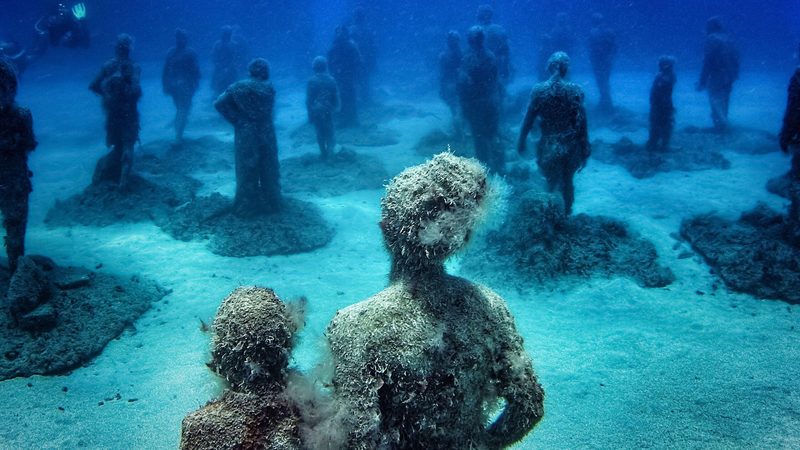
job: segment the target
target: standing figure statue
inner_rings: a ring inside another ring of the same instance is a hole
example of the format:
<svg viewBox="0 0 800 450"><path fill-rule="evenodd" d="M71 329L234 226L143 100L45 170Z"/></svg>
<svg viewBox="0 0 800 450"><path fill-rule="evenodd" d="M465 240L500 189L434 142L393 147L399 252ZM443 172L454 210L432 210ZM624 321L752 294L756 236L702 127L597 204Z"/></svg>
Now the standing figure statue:
<svg viewBox="0 0 800 450"><path fill-rule="evenodd" d="M142 95L140 83L140 68L130 58L133 41L130 36L123 34L117 37L116 56L105 64L98 75L90 85L90 89L101 97L104 112L106 116L106 145L111 148L110 152L98 161L93 177L93 185L109 181L124 190L128 188L132 170L134 146L137 141L140 128L138 102Z"/></svg>
<svg viewBox="0 0 800 450"><path fill-rule="evenodd" d="M574 197L574 174L584 167L591 151L588 135L588 131L583 92L578 85L565 80L569 68L570 58L563 52L557 52L551 56L548 65L551 77L548 81L538 84L533 88L529 105L520 132L518 143L518 150L521 155L526 149L526 139L532 128L536 119L540 117L541 137L538 144L536 157L538 166L545 178L550 192L557 190L562 194L566 214L571 214Z"/></svg>
<svg viewBox="0 0 800 450"><path fill-rule="evenodd" d="M270 68L266 60L258 58L249 63L250 78L232 84L216 101L214 106L223 117L235 127L235 155L236 189L233 213L240 217L253 217L258 215L278 212L281 207L281 197L277 141L275 132L273 113L275 101L275 91L270 80Z"/></svg>
<svg viewBox="0 0 800 450"><path fill-rule="evenodd" d="M306 105L309 121L314 125L322 161L328 161L333 154L335 147L335 140L333 120L333 114L339 107L339 95L336 82L329 73L327 61L324 57L318 56L313 60L312 67L314 74L307 83Z"/></svg>
<svg viewBox="0 0 800 450"><path fill-rule="evenodd" d="M496 58L498 70L498 80L503 87L510 82L512 75L512 68L510 58L510 49L506 30L500 25L493 23L494 9L489 5L480 5L478 9L476 17L479 27L483 30L485 38L485 46Z"/></svg>
<svg viewBox="0 0 800 450"><path fill-rule="evenodd" d="M592 24L589 42L589 54L598 89L600 96L599 105L599 109L604 112L613 112L613 104L611 94L610 78L614 60L618 51L616 36L615 32L607 25L603 15L599 13L594 13L591 20Z"/></svg>
<svg viewBox="0 0 800 450"><path fill-rule="evenodd" d="M453 127L457 135L460 135L461 124L459 100L457 87L460 67L462 63L463 55L461 48L460 39L458 32L450 30L447 35L447 49L439 54L439 93L442 100L446 103L450 110L453 123Z"/></svg>
<svg viewBox="0 0 800 450"><path fill-rule="evenodd" d="M498 68L496 57L484 47L484 30L478 26L474 26L470 29L468 37L469 50L464 56L458 80L458 93L463 114L472 131L476 157L495 173L503 173L505 163L504 152L499 143L500 86L498 80Z"/></svg>
<svg viewBox="0 0 800 450"><path fill-rule="evenodd" d="M221 35L219 40L214 44L212 52L213 70L211 81L212 90L215 97L221 94L229 86L240 79L241 67L245 65L246 60L244 44L234 38L234 29L230 26L224 26L221 30Z"/></svg>
<svg viewBox="0 0 800 450"><path fill-rule="evenodd" d="M790 239L796 245L800 246L800 66L795 71L789 83L787 105L780 134L780 146L783 151L791 155L791 167L789 173L790 186L789 190L791 203L789 211Z"/></svg>
<svg viewBox="0 0 800 450"><path fill-rule="evenodd" d="M180 28L175 31L176 46L170 49L166 59L162 75L162 84L164 93L171 97L176 107L175 125L176 144L182 144L184 132L192 104L192 100L198 88L201 75L199 66L197 53L192 49L188 47L188 38L186 32Z"/></svg>
<svg viewBox="0 0 800 450"><path fill-rule="evenodd" d="M334 40L331 48L328 53L328 62L330 71L338 86L341 101L340 120L340 125L345 127L358 125L357 100L357 84L363 72L363 60L358 48L351 38L347 27L340 26L336 28Z"/></svg>
<svg viewBox="0 0 800 450"><path fill-rule="evenodd" d="M375 32L370 28L366 18L366 13L364 8L360 6L354 9L351 25L348 28L349 35L357 47L361 56L362 64L362 68L358 81L359 98L362 104L368 104L372 101L371 84L372 77L377 68L377 50Z"/></svg>
<svg viewBox="0 0 800 450"><path fill-rule="evenodd" d="M391 181L382 200L381 229L391 260L390 286L368 299L339 311L326 330L334 366L333 388L337 400L346 410L341 429L347 432L347 442L341 447L353 450L382 449L502 449L520 440L542 419L544 392L539 384L529 356L504 300L490 289L447 273L444 262L467 244L488 201L491 187L485 169L473 160L444 153L423 164L405 170ZM490 411L499 406L503 410L493 416Z"/></svg>
<svg viewBox="0 0 800 450"><path fill-rule="evenodd" d="M15 272L19 258L23 256L28 215L28 201L32 186L30 179L32 175L28 167L28 154L36 148L37 144L34 134L31 114L29 110L16 104L15 100L18 82L15 71L9 63L0 59L0 212L3 218L3 225L6 235L4 240L8 258L10 274Z"/></svg>
<svg viewBox="0 0 800 450"><path fill-rule="evenodd" d="M730 98L734 82L739 78L740 65L738 52L728 34L724 32L722 22L719 17L713 17L707 20L704 57L701 75L696 87L698 91L707 90L709 98L712 119L715 131L724 132L728 130L728 115Z"/></svg>
<svg viewBox="0 0 800 450"><path fill-rule="evenodd" d="M676 76L674 70L675 58L671 56L662 56L658 62L659 71L654 80L650 92L649 137L647 144L647 150L661 152L669 150L670 142L674 127L675 110L672 97L674 86L676 82Z"/></svg>

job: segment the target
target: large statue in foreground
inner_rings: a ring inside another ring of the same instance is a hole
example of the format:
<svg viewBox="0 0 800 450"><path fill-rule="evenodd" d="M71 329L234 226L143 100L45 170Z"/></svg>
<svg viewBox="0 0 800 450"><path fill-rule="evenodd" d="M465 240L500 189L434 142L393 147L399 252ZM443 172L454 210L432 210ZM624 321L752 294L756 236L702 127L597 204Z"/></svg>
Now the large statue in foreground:
<svg viewBox="0 0 800 450"><path fill-rule="evenodd" d="M588 131L583 92L578 85L565 80L569 68L570 58L563 52L557 52L551 56L547 66L551 76L550 80L536 85L533 89L527 111L521 127L518 143L518 151L523 154L526 149L526 139L538 117L542 133L537 148L536 159L540 170L546 179L550 191L558 190L562 193L566 214L569 215L574 201L574 174L584 167L591 151L588 135Z"/></svg>
<svg viewBox="0 0 800 450"><path fill-rule="evenodd" d="M390 286L371 298L338 312L327 331L335 369L333 384L336 397L350 412L347 419L350 430L346 449L473 448L502 448L522 439L543 416L543 392L504 300L487 288L445 273L444 261L466 245L486 205L490 192L485 169L475 161L444 153L421 165L409 168L392 180L382 201L382 232L391 257ZM499 417L490 423L491 413L502 405Z"/></svg>
<svg viewBox="0 0 800 450"><path fill-rule="evenodd" d="M233 125L235 130L235 160L237 185L233 209L236 215L242 217L251 217L259 214L277 212L281 206L281 198L277 141L274 128L273 113L275 98L275 91L269 79L270 71L266 60L258 58L251 62L249 66L250 78L234 83L216 100L215 107L225 119Z"/></svg>
<svg viewBox="0 0 800 450"><path fill-rule="evenodd" d="M10 64L0 59L0 212L3 218L3 227L6 233L5 242L10 273L15 272L19 258L23 256L28 213L28 200L32 187L30 179L32 175L28 168L28 154L36 148L37 144L33 131L31 111L16 104L17 84L16 73Z"/></svg>

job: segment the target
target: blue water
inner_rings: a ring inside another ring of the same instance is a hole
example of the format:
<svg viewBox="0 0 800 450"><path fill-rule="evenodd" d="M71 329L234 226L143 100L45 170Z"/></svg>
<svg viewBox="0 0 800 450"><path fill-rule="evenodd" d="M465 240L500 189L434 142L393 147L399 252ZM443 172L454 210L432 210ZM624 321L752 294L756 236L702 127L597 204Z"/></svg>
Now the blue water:
<svg viewBox="0 0 800 450"><path fill-rule="evenodd" d="M332 243L312 253L273 257L227 258L211 254L202 242L178 242L150 223L105 227L46 228L42 220L54 201L80 192L90 181L95 162L106 150L100 102L85 87L101 63L110 56L114 35L125 31L137 37L134 58L143 65L142 142L171 139L172 102L161 94L160 69L176 25L185 28L200 56L204 76L186 136L213 135L230 142L233 135L211 106L209 51L223 24L238 24L254 55L271 60L278 97L276 120L281 159L318 151L312 144L294 148L290 133L305 122L304 95L311 57L326 52L335 26L347 18L354 1L256 1L202 2L105 0L87 3L93 43L89 50L51 49L23 75L18 102L32 109L39 148L30 156L34 180L27 245L29 253L46 254L60 263L148 277L173 291L89 364L66 375L0 381L0 449L176 448L180 437L180 419L220 393L220 382L207 368L209 336L200 330L200 319L209 323L222 299L236 286L254 284L272 287L282 298L309 297L309 316L292 364L307 371L319 361L324 329L337 310L369 297L385 287L389 264L379 230L381 189L359 191L336 197L300 196L318 206L337 232ZM674 270L677 282L664 289L645 289L624 278L571 280L554 289L534 290L511 284L490 286L507 300L546 394L545 418L516 448L800 448L800 394L796 388L800 364L800 308L722 289L708 295L719 281L699 257L678 258L684 248L672 237L686 216L712 211L733 219L760 201L782 211L788 202L764 190L765 181L786 171L790 162L777 151L760 156L723 151L731 169L665 173L639 181L620 167L592 160L577 177L575 212L616 217L656 245L661 263ZM517 75L511 87L528 90L536 80L538 37L558 11L568 12L577 43L572 79L585 89L590 107L598 101L585 50L590 12L602 11L619 35L621 50L612 84L617 105L644 115L657 56L666 52L678 56L677 126L710 126L706 95L693 91L702 57L703 29L708 16L721 15L742 53L742 75L732 97L731 118L734 125L778 132L785 104L785 93L800 35L800 4L795 1L591 1L495 1L496 20L508 29ZM399 137L399 144L383 147L358 147L358 151L380 158L391 175L425 159L413 150L421 137L449 126L449 113L437 96L435 57L444 48L444 33L452 28L464 31L471 25L478 2L382 1L364 3L378 38L378 68L374 84L378 104L409 107L416 113L396 117L383 125ZM0 22L0 35L29 43L32 23L49 7L43 2L20 3L6 0ZM201 176L202 192L232 195L235 187L232 169ZM638 142L646 141L647 129L623 133L590 124L590 138L614 142L625 134ZM97 404L116 393L139 400ZM504 125L515 133L518 119Z"/></svg>

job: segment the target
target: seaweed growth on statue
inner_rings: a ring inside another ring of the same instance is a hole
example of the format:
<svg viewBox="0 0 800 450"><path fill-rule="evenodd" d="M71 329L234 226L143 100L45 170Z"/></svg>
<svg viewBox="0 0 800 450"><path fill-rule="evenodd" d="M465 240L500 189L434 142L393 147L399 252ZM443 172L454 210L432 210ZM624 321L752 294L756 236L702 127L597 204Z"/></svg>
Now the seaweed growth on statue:
<svg viewBox="0 0 800 450"><path fill-rule="evenodd" d="M231 385L219 399L210 402L199 410L189 414L183 421L180 448L184 450L254 449L300 449L300 414L296 405L283 395L289 374L288 361L303 319L292 314L290 309L270 289L255 287L236 288L222 303L213 324L212 357L209 367Z"/></svg>
<svg viewBox="0 0 800 450"><path fill-rule="evenodd" d="M405 170L391 181L383 198L381 227L392 262L389 287L369 299L339 311L326 331L334 362L334 396L350 414L345 425L349 431L347 449L389 448L502 448L522 439L543 416L543 392L505 302L490 289L447 274L443 263L470 240L476 223L483 216L490 192L485 169L475 161L441 153L428 162ZM502 403L502 413L493 422L491 412Z"/></svg>
<svg viewBox="0 0 800 450"><path fill-rule="evenodd" d="M474 161L442 153L426 164L407 169L391 182L382 203L382 230L393 261L389 287L372 298L338 312L326 331L331 354L322 360L330 363L332 393L318 387L312 377L288 369L289 357L300 322L269 288L238 288L224 301L215 318L211 368L231 384L222 397L183 419L181 449L265 449L480 448L502 448L522 439L543 416L543 394L512 318L503 300L489 289L445 273L444 261L468 242L477 221L483 216L490 192L484 168ZM494 421L490 412L502 410Z"/></svg>

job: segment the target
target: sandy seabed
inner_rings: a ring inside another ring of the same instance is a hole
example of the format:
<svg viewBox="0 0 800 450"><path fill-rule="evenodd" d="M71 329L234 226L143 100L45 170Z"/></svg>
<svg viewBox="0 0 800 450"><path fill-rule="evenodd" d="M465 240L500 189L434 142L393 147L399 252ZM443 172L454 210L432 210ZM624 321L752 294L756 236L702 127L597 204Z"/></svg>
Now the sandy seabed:
<svg viewBox="0 0 800 450"><path fill-rule="evenodd" d="M786 171L789 161L779 153L752 155L723 151L731 169L665 173L637 181L624 168L591 161L577 179L576 211L622 219L657 246L661 263L672 268L678 280L666 288L644 289L623 278L567 281L550 291L525 290L515 285L490 286L507 299L546 393L545 419L517 448L800 448L800 344L800 307L729 292L698 256L678 258L689 246L675 240L682 218L712 210L733 219L760 200L781 211L787 201L765 191L765 181ZM32 78L23 84L19 103L32 107L40 145L30 161L35 173L27 251L47 255L61 264L93 268L102 262L102 272L141 275L173 290L90 364L63 376L38 376L0 381L0 449L70 449L74 448L169 449L178 445L181 419L219 393L219 382L206 366L210 336L201 331L201 321L209 322L223 298L236 286L254 284L272 287L282 298L309 297L309 316L293 364L306 370L317 362L323 331L336 310L368 297L384 287L389 266L378 227L381 190L358 191L335 197L297 196L318 205L337 233L330 244L311 253L290 256L230 258L213 255L202 242L179 242L149 223L93 227L47 228L42 219L55 200L77 193L89 183L96 159L104 153L100 102L86 90L84 81L65 82ZM383 125L401 138L397 145L356 149L382 160L390 176L423 159L413 149L421 137L446 124L447 110L432 93L415 105L430 114L404 115ZM737 85L730 117L735 123L777 132L785 102L786 75L746 75ZM305 120L301 87L279 79L277 117L281 159L317 151L313 145L292 146L291 132ZM142 113L143 143L169 138L173 110L154 77L145 79ZM677 126L710 123L705 95L694 93L687 73L676 88ZM231 143L232 130L215 117L207 91L198 95L188 136L212 135ZM617 74L618 103L634 111L645 112L651 73ZM231 169L195 175L204 183L200 195L216 192L231 196L235 185ZM607 129L591 129L591 137L616 142L622 135ZM578 74L574 79L586 88L590 104L597 100L588 76ZM402 93L388 91L386 102L404 102ZM627 135L640 144L647 138L645 129Z"/></svg>

